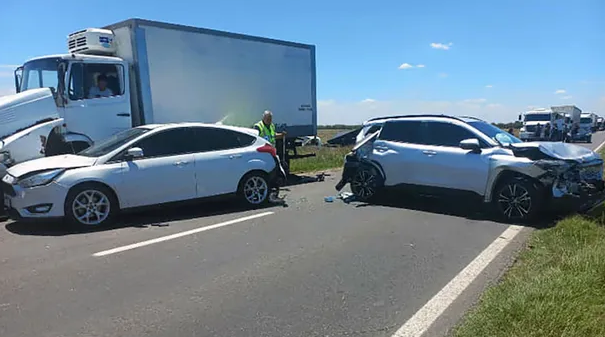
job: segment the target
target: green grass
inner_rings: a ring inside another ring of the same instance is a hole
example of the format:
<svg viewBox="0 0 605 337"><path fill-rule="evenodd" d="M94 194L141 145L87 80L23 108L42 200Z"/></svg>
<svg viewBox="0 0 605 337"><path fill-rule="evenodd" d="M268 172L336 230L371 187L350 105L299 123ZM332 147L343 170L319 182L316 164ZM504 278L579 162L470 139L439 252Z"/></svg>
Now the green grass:
<svg viewBox="0 0 605 337"><path fill-rule="evenodd" d="M342 167L344 163L344 156L351 150L352 146L338 147L330 147L324 146L320 147L310 146L306 146L298 149L299 154L315 153L317 157L312 157L301 159L292 160L290 171L293 173L298 173L313 172ZM331 138L344 130L340 129L318 129L318 135L324 144Z"/></svg>
<svg viewBox="0 0 605 337"><path fill-rule="evenodd" d="M519 258L499 283L485 292L476 307L468 313L452 334L461 337L496 336L605 336L605 226L605 207L599 207L586 217L574 216L561 221L551 228L533 232L526 249L520 253Z"/></svg>
<svg viewBox="0 0 605 337"><path fill-rule="evenodd" d="M487 290L482 297L478 306L471 311L455 331L454 336L494 336L605 336L605 228L595 220L576 216L560 221L555 227L534 232L526 250L521 253L516 263L506 274L500 284Z"/></svg>

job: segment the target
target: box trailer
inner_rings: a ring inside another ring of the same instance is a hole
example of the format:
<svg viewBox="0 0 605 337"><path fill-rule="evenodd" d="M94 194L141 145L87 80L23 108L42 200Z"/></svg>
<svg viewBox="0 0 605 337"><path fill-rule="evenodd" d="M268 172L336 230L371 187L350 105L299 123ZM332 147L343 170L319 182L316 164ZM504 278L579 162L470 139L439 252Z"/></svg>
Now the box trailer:
<svg viewBox="0 0 605 337"><path fill-rule="evenodd" d="M265 110L270 110L278 132L285 131L287 138L277 145L284 162L297 157L295 145L298 137L316 135L317 129L315 49L312 45L139 19L130 19L101 28L89 28L68 35L68 54L34 57L15 70L16 94L0 99L0 175L10 165L46 155L77 152L104 138L124 129L144 124L178 122L193 122L216 123L248 127L260 120ZM103 78L108 88L98 88L99 78Z"/></svg>

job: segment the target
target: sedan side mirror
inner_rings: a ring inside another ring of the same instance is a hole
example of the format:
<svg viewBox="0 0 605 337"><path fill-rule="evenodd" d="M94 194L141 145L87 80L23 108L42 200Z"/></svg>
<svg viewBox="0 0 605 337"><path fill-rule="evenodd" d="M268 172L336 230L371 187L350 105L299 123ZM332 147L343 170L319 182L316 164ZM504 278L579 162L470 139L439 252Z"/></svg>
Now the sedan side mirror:
<svg viewBox="0 0 605 337"><path fill-rule="evenodd" d="M475 138L471 138L463 140L459 143L459 145L460 149L469 150L474 153L480 153L481 151L479 140Z"/></svg>
<svg viewBox="0 0 605 337"><path fill-rule="evenodd" d="M134 160L132 159L142 158L144 155L143 151L141 148L137 147L133 147L128 149L125 156L126 160Z"/></svg>

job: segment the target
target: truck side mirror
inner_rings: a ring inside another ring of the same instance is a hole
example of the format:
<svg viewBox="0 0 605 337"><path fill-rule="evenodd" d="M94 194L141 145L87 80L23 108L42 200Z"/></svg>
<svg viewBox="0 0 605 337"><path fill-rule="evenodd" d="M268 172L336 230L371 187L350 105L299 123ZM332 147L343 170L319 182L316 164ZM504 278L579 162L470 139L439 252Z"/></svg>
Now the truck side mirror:
<svg viewBox="0 0 605 337"><path fill-rule="evenodd" d="M521 121L522 121L522 116L520 113L518 116L518 120Z"/></svg>

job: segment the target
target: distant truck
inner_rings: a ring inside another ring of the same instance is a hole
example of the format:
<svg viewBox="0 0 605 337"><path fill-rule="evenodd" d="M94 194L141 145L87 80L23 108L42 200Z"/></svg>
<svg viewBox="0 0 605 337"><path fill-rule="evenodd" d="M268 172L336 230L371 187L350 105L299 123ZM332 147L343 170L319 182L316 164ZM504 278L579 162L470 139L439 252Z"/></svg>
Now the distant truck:
<svg viewBox="0 0 605 337"><path fill-rule="evenodd" d="M519 121L522 121L523 125L519 132L519 138L524 141L534 141L543 139L542 135L537 135L536 131L539 124L543 131L544 127L548 124L552 127L556 126L559 131L563 130L566 121L564 113L558 112L551 109L543 108L537 108L523 113L519 115Z"/></svg>
<svg viewBox="0 0 605 337"><path fill-rule="evenodd" d="M97 141L130 127L154 123L187 122L219 123L237 126L250 127L261 118L264 110L272 110L277 132L287 131L287 139L277 144L282 159L289 163L289 159L296 158L296 138L317 135L315 47L311 45L138 19L131 19L99 29L94 28L77 31L68 36L68 54L44 56L31 59L15 70L16 94L0 98L0 176L4 175L6 167L42 156L79 152ZM113 94L109 97L97 97L89 91L97 85L97 77L102 74L107 78L107 85Z"/></svg>
<svg viewBox="0 0 605 337"><path fill-rule="evenodd" d="M590 144L592 137L593 129L596 124L596 120L597 118L596 114L592 113L582 113L580 120L578 134L571 138L574 141L584 141Z"/></svg>
<svg viewBox="0 0 605 337"><path fill-rule="evenodd" d="M597 130L600 131L605 130L605 119L602 117L597 117Z"/></svg>
<svg viewBox="0 0 605 337"><path fill-rule="evenodd" d="M582 115L582 110L574 105L564 105L560 106L552 106L551 109L553 111L565 115L565 125L567 130L571 129L572 125L580 123L581 113Z"/></svg>

